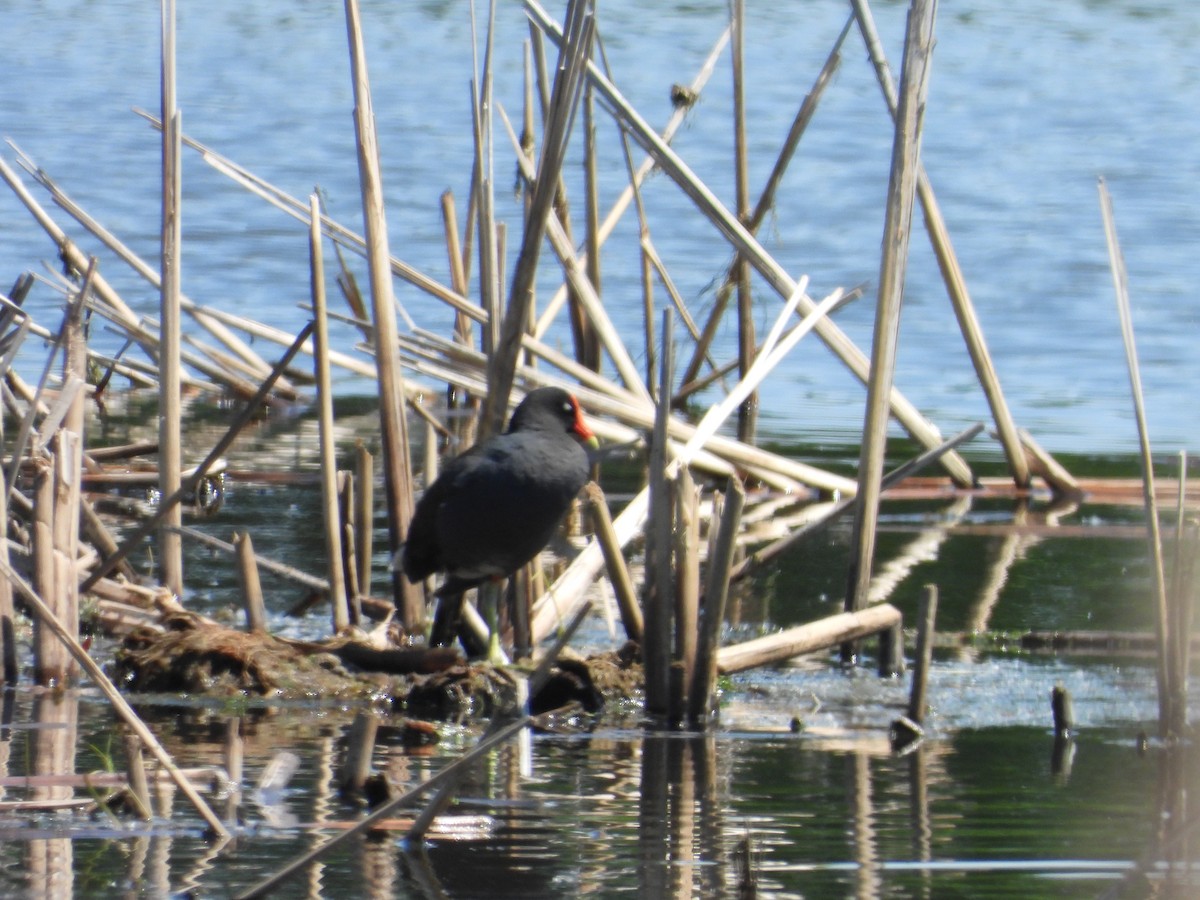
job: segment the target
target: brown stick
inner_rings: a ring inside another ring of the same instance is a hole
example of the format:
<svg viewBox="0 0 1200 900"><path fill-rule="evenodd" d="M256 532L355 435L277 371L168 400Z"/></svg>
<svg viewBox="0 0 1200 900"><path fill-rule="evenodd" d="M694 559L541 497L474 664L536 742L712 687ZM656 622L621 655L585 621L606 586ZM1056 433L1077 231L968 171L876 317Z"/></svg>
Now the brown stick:
<svg viewBox="0 0 1200 900"><path fill-rule="evenodd" d="M920 725L927 710L927 695L929 668L931 664L935 633L935 627L938 599L937 585L927 584L924 589L920 603L917 640L910 697L907 713L908 718Z"/></svg>
<svg viewBox="0 0 1200 900"><path fill-rule="evenodd" d="M584 488L592 518L593 530L602 549L609 578L613 586L627 638L640 644L643 640L644 626L642 612L637 600L636 590L626 564L619 541L614 530L610 512L602 490L595 482L591 482Z"/></svg>
<svg viewBox="0 0 1200 900"><path fill-rule="evenodd" d="M719 526L708 557L708 568L705 588L695 675L689 695L688 720L694 726L703 726L707 721L713 707L713 696L716 680L721 631L724 620L730 580L730 573L741 515L745 500L745 491L739 478L731 477L727 482L723 505L719 518ZM717 512L715 508L710 528L717 529Z"/></svg>
<svg viewBox="0 0 1200 900"><path fill-rule="evenodd" d="M661 361L658 404L650 450L648 479L649 501L649 518L647 540L648 593L645 602L645 643L643 650L645 677L645 708L648 715L662 717L670 715L670 672L672 624L673 588L670 560L672 524L667 442L672 372L672 316L670 307L663 309Z"/></svg>
<svg viewBox="0 0 1200 900"><path fill-rule="evenodd" d="M264 602L252 541L249 533L234 533L232 541L237 553L237 564L238 578L247 620L247 630L252 633L266 634L267 630Z"/></svg>

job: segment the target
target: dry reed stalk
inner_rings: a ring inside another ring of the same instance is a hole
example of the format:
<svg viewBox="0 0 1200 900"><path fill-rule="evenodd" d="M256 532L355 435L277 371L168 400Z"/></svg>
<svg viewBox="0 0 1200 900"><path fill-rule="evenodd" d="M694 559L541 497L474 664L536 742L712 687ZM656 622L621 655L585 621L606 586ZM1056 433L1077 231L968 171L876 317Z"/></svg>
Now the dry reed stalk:
<svg viewBox="0 0 1200 900"><path fill-rule="evenodd" d="M329 357L329 341L319 203L316 193L310 196L310 230L309 234L310 286L313 303L314 327L313 342L314 374L317 390L322 520L333 633L338 634L349 625L349 621L337 496L337 468L332 387Z"/></svg>
<svg viewBox="0 0 1200 900"><path fill-rule="evenodd" d="M932 659L932 652L936 632L935 627L938 593L936 585L930 584L925 586L922 596L919 613L916 658L911 696L907 712L909 717L918 723L922 722L927 709L928 674Z"/></svg>
<svg viewBox="0 0 1200 900"><path fill-rule="evenodd" d="M1190 670L1190 650L1194 601L1195 533L1195 527L1186 519L1188 454L1182 450L1178 453L1179 471L1176 505L1175 542L1172 563L1171 587L1168 596L1170 617L1170 631L1173 636L1174 672L1178 673L1173 707L1184 720L1181 725L1186 725L1186 716L1188 687L1187 674Z"/></svg>
<svg viewBox="0 0 1200 900"><path fill-rule="evenodd" d="M1159 701L1159 731L1163 737L1175 731L1177 715L1171 708L1171 699L1176 696L1175 685L1187 674L1174 671L1175 654L1171 650L1170 624L1157 500L1154 483L1155 477L1131 314L1127 273L1117 234L1111 197L1104 179L1100 178L1097 184L1126 358L1139 441L1143 494L1156 615L1156 632L1158 640L1157 681Z"/></svg>
<svg viewBox="0 0 1200 900"><path fill-rule="evenodd" d="M647 715L667 718L672 712L670 679L672 648L674 582L671 569L672 515L671 484L676 470L667 471L670 460L667 445L668 423L671 412L672 342L673 336L671 309L663 309L662 338L658 400L650 448L647 479L649 527L646 544L647 572L646 594L643 599L645 639L642 652L645 675L645 708Z"/></svg>
<svg viewBox="0 0 1200 900"><path fill-rule="evenodd" d="M355 126L373 309L375 356L380 403L380 421L385 493L389 527L389 554L394 555L404 543L412 514L414 493L405 410L405 388L402 374L394 353L397 342L397 330L387 231L374 118L357 0L345 0L355 107ZM425 617L425 603L422 586L411 583L397 570L393 575L393 595L403 627L411 633L420 630Z"/></svg>
<svg viewBox="0 0 1200 900"><path fill-rule="evenodd" d="M841 613L757 639L723 647L717 653L718 672L726 675L765 665L775 664L803 654L832 647L849 640L855 640L895 626L902 619L899 610L888 604L881 604L857 612Z"/></svg>
<svg viewBox="0 0 1200 900"><path fill-rule="evenodd" d="M231 539L237 555L237 571L247 622L247 632L265 634L267 630L264 600L252 542L249 533L235 533Z"/></svg>
<svg viewBox="0 0 1200 900"><path fill-rule="evenodd" d="M732 30L733 104L735 210L740 220L745 222L751 213L749 191L748 156L746 141L744 54L745 10L744 0L732 0L731 7ZM744 378L753 363L755 348L753 299L750 267L744 255L739 252L735 256L733 267L737 289L737 310L739 373ZM737 433L738 439L745 443L753 444L756 436L758 399L756 392L750 394L739 407Z"/></svg>
<svg viewBox="0 0 1200 900"><path fill-rule="evenodd" d="M917 161L917 196L923 208L926 228L970 357L990 408L1015 482L1020 486L1028 485L1030 472L1017 430L1006 402L945 223L923 164ZM896 91L867 0L850 0L891 116L896 120L899 110Z"/></svg>
<svg viewBox="0 0 1200 900"><path fill-rule="evenodd" d="M736 250L743 253L772 288L783 297L791 296L796 286L795 280L762 246L670 147L661 140L604 74L593 64L588 65L588 77L619 121L654 159L663 172L677 184ZM831 320L823 320L817 329L819 336L864 385L869 377L870 367L868 359ZM941 435L899 391L893 388L889 396L893 415L915 439L927 447L937 446L941 441ZM524 0L527 12L553 41L561 42L561 31L557 25L534 0ZM969 486L974 482L970 469L958 454L947 454L940 462L959 485ZM804 295L799 308L807 315L815 308L815 301Z"/></svg>
<svg viewBox="0 0 1200 900"><path fill-rule="evenodd" d="M715 497L712 518L710 522L711 536L701 617L695 673L689 692L688 705L688 722L695 727L703 727L707 722L713 708L713 696L716 684L717 660L730 580L730 574L741 517L745 501L745 491L739 478L729 478L724 496L719 503Z"/></svg>
<svg viewBox="0 0 1200 900"><path fill-rule="evenodd" d="M675 639L673 672L678 675L678 687L673 689L672 706L672 723L685 722L696 674L699 633L700 578L699 539L700 534L699 491L687 467L680 467L676 478L675 493L674 556L675 560Z"/></svg>
<svg viewBox="0 0 1200 900"><path fill-rule="evenodd" d="M356 538L357 581L360 595L370 596L372 581L371 563L373 554L374 524L374 465L373 456L360 441L356 448L356 482L358 486L353 516L353 527Z"/></svg>
<svg viewBox="0 0 1200 900"><path fill-rule="evenodd" d="M457 216L452 192L448 190L441 195L441 207L446 240L451 282L454 290L461 295L466 296L469 289L468 278L463 256L463 250L458 232ZM472 347L474 343L471 318L461 311L455 310L455 340Z"/></svg>
<svg viewBox="0 0 1200 900"><path fill-rule="evenodd" d="M600 486L591 481L585 488L594 533L604 555L605 563L616 597L623 625L628 639L641 644L644 636L644 621L635 588L614 529L608 505Z"/></svg>
<svg viewBox="0 0 1200 900"><path fill-rule="evenodd" d="M875 318L862 445L858 468L858 489L844 609L848 612L863 609L868 602L885 451L900 318L908 256L924 112L933 43L936 0L913 0L908 17L902 74L883 233L877 306ZM843 647L844 658L854 651Z"/></svg>
<svg viewBox="0 0 1200 900"><path fill-rule="evenodd" d="M583 82L582 73L590 54L595 22L588 0L570 0L567 11L566 37L563 42L548 111L542 150L522 242L510 288L498 345L489 358L488 382L489 388L482 415L480 438L502 431L510 393L517 366L522 335L527 331L532 307L532 294L541 246L557 191L557 187Z"/></svg>
<svg viewBox="0 0 1200 900"><path fill-rule="evenodd" d="M229 839L229 833L188 779L185 772L179 769L151 731L141 720L113 683L77 640L75 640L38 593L33 590L5 560L0 559L0 576L6 577L36 615L58 638L96 686L107 698L120 718L126 722L171 778L220 840Z"/></svg>
<svg viewBox="0 0 1200 900"><path fill-rule="evenodd" d="M101 562L92 573L80 586L80 592L87 592L98 580L110 572L157 526L166 510L178 503L199 484L213 465L228 449L241 431L258 412L262 403L272 390L276 378L289 364L311 333L314 325L311 321L298 334L296 339L273 369L271 374L262 384L256 394L233 419L222 437L201 463L194 467L175 493L159 501L155 514L130 534L116 551Z"/></svg>
<svg viewBox="0 0 1200 900"><path fill-rule="evenodd" d="M585 192L585 270L588 281L596 291L598 295L602 295L600 252L600 208L598 162L596 143L596 129L594 119L594 98L590 88L585 88L583 103L584 156ZM579 314L580 343L580 361L587 367L596 371L600 370L600 348L596 337L586 316Z"/></svg>
<svg viewBox="0 0 1200 900"><path fill-rule="evenodd" d="M170 496L180 488L182 461L181 306L181 213L182 191L181 150L181 113L176 104L176 25L175 0L161 0L162 19L161 116L165 126L162 133L161 269L159 328L159 451L158 455L159 491L162 496ZM182 524L182 509L176 505L163 514L157 539L158 563L162 583L181 598L184 590L182 543L178 534L171 529Z"/></svg>
<svg viewBox="0 0 1200 900"><path fill-rule="evenodd" d="M52 460L38 459L32 481L33 517L31 524L31 557L33 590L52 599L51 611L56 615L66 612L57 591L54 545L54 489ZM33 644L33 667L35 684L42 686L63 683L67 673L67 652L62 643L56 640L50 628L38 620L34 623ZM73 630L70 636L74 637L77 631Z"/></svg>

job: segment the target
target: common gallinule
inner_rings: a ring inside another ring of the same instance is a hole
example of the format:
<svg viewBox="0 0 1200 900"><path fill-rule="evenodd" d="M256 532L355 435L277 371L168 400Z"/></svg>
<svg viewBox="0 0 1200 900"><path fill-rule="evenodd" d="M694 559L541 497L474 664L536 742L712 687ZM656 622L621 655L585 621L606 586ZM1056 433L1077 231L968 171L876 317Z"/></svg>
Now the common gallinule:
<svg viewBox="0 0 1200 900"><path fill-rule="evenodd" d="M588 480L589 458L582 444L597 446L595 437L585 423L577 399L566 390L549 386L531 391L515 409L507 431L471 448L450 462L418 501L402 553L403 572L414 583L441 571L446 577L437 593L449 606L453 597L486 580L508 576L535 557L547 545L576 495Z"/></svg>

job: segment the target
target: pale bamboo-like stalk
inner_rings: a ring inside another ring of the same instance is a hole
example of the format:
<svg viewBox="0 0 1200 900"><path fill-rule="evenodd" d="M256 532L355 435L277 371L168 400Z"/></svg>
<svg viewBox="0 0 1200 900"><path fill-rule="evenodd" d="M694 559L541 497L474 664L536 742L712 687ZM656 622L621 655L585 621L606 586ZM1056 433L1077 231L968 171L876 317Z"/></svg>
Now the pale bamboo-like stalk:
<svg viewBox="0 0 1200 900"><path fill-rule="evenodd" d="M895 626L901 621L901 614L894 606L884 603L857 612L841 613L757 639L723 647L717 653L718 672L726 675L765 665L778 663L802 654L835 646L846 641L855 640Z"/></svg>
<svg viewBox="0 0 1200 900"><path fill-rule="evenodd" d="M859 485L844 608L847 612L863 609L868 601L884 460L900 320L913 211L924 110L932 55L936 0L913 0L909 13L901 85L901 96L896 122L883 236L883 247L862 440L858 470ZM844 657L853 651L844 647Z"/></svg>
<svg viewBox="0 0 1200 900"><path fill-rule="evenodd" d="M917 161L917 196L923 208L926 228L969 354L989 405L1015 482L1020 486L1028 484L1030 472L1013 418L1005 400L968 290L942 214L923 164ZM877 77L891 116L897 118L899 109L896 91L867 0L851 0L854 12L876 71Z"/></svg>
<svg viewBox="0 0 1200 900"><path fill-rule="evenodd" d="M405 541L413 508L413 483L405 409L405 388L400 368L394 352L397 342L396 317L377 139L357 0L345 0L355 107L355 125L371 288L378 385L380 400L380 420L385 490L389 524L389 554L394 556ZM426 614L422 586L412 584L397 570L393 575L393 596L401 616L402 625L411 633L420 630Z"/></svg>
<svg viewBox="0 0 1200 900"><path fill-rule="evenodd" d="M731 57L733 68L734 169L735 197L735 212L741 221L746 221L751 212L749 190L748 157L746 142L744 54L745 12L745 0L732 0L733 37ZM737 307L739 372L743 378L752 364L755 347L751 269L744 255L739 252L735 257L734 268L738 300ZM737 434L740 441L753 444L757 427L757 393L751 393L739 407Z"/></svg>
<svg viewBox="0 0 1200 900"><path fill-rule="evenodd" d="M267 633L265 606L252 540L248 533L234 533L232 541L236 551L238 579L241 591L246 616L248 632L262 634Z"/></svg>
<svg viewBox="0 0 1200 900"><path fill-rule="evenodd" d="M341 633L349 624L336 480L337 468L332 387L329 356L329 341L323 256L318 197L315 193L309 198L311 215L309 236L310 282L314 316L314 373L317 389L322 518L333 633Z"/></svg>
<svg viewBox="0 0 1200 900"><path fill-rule="evenodd" d="M372 564L374 529L374 475L373 456L360 441L356 449L356 480L358 487L354 512L354 529L356 540L357 580L360 594L365 597L371 595L372 581Z"/></svg>
<svg viewBox="0 0 1200 900"><path fill-rule="evenodd" d="M1143 491L1150 559L1151 576L1153 580L1158 648L1156 673L1159 699L1159 722L1160 736L1166 736L1175 726L1171 708L1172 687L1179 677L1172 663L1176 656L1171 650L1163 552L1155 487L1155 477L1129 299L1127 272L1117 235L1111 197L1104 179L1098 180L1101 210L1105 231L1127 364L1139 441Z"/></svg>
<svg viewBox="0 0 1200 900"><path fill-rule="evenodd" d="M175 53L176 29L175 0L162 0L162 83L161 116L165 125L162 135L162 210L159 354L159 491L162 496L170 496L179 489L182 477L181 310L181 213L182 191L181 153L181 114L176 105L176 76ZM176 505L163 516L157 542L161 582L179 597L183 597L183 557L181 537L172 528L182 524L182 510Z"/></svg>
<svg viewBox="0 0 1200 900"><path fill-rule="evenodd" d="M699 541L700 530L699 491L688 467L680 467L676 478L675 499L674 553L675 561L675 661L672 667L673 672L672 687L673 691L672 712L673 721L684 722L690 702L696 674L699 633L700 580Z"/></svg>

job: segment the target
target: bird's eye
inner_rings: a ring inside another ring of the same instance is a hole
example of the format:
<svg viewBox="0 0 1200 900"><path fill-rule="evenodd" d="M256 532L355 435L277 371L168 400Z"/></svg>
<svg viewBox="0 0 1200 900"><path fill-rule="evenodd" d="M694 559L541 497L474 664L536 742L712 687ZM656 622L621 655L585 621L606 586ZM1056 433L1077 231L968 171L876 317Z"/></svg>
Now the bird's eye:
<svg viewBox="0 0 1200 900"><path fill-rule="evenodd" d="M562 411L566 414L573 414L574 412L573 406L568 402L564 402L562 406Z"/></svg>

